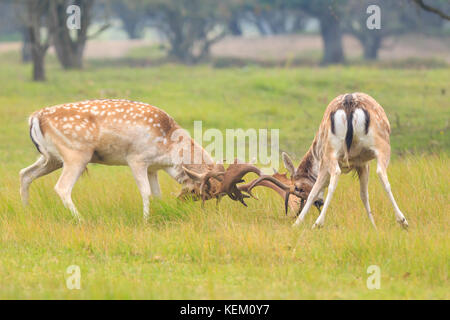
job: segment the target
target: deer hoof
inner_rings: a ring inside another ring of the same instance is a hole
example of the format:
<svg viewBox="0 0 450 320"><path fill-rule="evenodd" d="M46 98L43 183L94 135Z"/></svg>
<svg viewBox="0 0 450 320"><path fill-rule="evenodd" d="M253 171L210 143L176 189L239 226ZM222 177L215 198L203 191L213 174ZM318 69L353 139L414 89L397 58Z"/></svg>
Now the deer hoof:
<svg viewBox="0 0 450 320"><path fill-rule="evenodd" d="M317 229L315 228L319 229L323 227L323 222L321 221L317 222L316 221L312 227L312 229Z"/></svg>
<svg viewBox="0 0 450 320"><path fill-rule="evenodd" d="M402 218L404 219L397 220L397 221L401 226L403 229L407 230L409 226L407 221L406 218Z"/></svg>

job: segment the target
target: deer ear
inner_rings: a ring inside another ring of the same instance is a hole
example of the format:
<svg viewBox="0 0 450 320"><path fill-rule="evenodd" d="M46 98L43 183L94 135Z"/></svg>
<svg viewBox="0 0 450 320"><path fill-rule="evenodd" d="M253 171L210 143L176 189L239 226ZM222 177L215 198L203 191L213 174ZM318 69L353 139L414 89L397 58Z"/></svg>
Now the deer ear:
<svg viewBox="0 0 450 320"><path fill-rule="evenodd" d="M282 154L282 158L285 166L286 168L289 172L292 178L293 175L294 177L295 172L295 168L291 159L287 153L283 152Z"/></svg>
<svg viewBox="0 0 450 320"><path fill-rule="evenodd" d="M192 179L196 181L201 181L203 177L204 176L200 174L190 170L183 166L184 167L182 167L185 173Z"/></svg>

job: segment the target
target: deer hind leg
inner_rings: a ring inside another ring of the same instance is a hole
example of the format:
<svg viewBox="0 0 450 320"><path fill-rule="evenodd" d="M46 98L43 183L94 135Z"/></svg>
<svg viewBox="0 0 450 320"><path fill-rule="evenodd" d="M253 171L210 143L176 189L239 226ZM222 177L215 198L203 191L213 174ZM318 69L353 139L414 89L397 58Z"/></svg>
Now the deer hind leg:
<svg viewBox="0 0 450 320"><path fill-rule="evenodd" d="M326 212L328 208L336 188L341 171L339 167L339 165L336 160L335 162L330 163L329 175L330 173L330 182L328 188L328 190L325 202L320 214L313 226L313 229L317 227L319 228L323 226L325 220Z"/></svg>
<svg viewBox="0 0 450 320"><path fill-rule="evenodd" d="M408 228L408 222L399 208L392 193L390 184L388 179L387 172L387 168L389 160L389 156L386 156L380 152L377 156L377 173L384 188L394 208L396 219L401 226L406 229Z"/></svg>
<svg viewBox="0 0 450 320"><path fill-rule="evenodd" d="M310 208L313 204L317 197L323 190L325 186L328 179L329 175L328 171L322 169L319 173L316 181L301 212L297 218L293 226L295 227L296 226L300 225L303 221Z"/></svg>
<svg viewBox="0 0 450 320"><path fill-rule="evenodd" d="M362 201L370 221L374 228L377 229L376 226L371 210L369 202L368 186L369 172L369 165L368 163L363 166L357 169L358 174L360 182L360 197Z"/></svg>
<svg viewBox="0 0 450 320"><path fill-rule="evenodd" d="M157 171L151 171L153 172L148 172L148 177L150 185L151 191L152 196L158 198L162 197L161 196L160 184L159 186L159 184Z"/></svg>
<svg viewBox="0 0 450 320"><path fill-rule="evenodd" d="M20 194L24 205L28 205L29 195L29 188L32 182L36 179L43 176L48 174L62 167L62 163L54 159L50 159L46 160L45 156L41 156L34 164L20 171Z"/></svg>
<svg viewBox="0 0 450 320"><path fill-rule="evenodd" d="M72 190L76 182L79 178L85 169L89 161L90 157L86 156L85 157L76 155L72 155L69 159L68 156L64 161L62 173L57 183L54 188L56 192L60 197L65 207L69 209L74 217L79 221L82 219L79 213L72 200L71 196Z"/></svg>
<svg viewBox="0 0 450 320"><path fill-rule="evenodd" d="M142 197L143 203L143 211L144 221L148 221L149 215L149 207L150 205L149 198L151 195L151 189L149 181L148 172L148 166L145 162L139 161L129 161L128 165L129 165L131 169L137 185Z"/></svg>

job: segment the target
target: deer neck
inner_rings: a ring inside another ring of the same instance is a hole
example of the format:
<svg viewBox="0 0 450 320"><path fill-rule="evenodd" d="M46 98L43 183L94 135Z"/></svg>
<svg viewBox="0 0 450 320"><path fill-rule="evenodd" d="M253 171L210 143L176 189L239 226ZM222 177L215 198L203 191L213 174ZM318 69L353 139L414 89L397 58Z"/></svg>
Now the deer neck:
<svg viewBox="0 0 450 320"><path fill-rule="evenodd" d="M316 138L310 148L301 161L296 174L300 178L306 178L311 180L314 184L317 178L319 172L320 162L320 156L321 152L318 142Z"/></svg>
<svg viewBox="0 0 450 320"><path fill-rule="evenodd" d="M169 168L165 170L179 183L183 185L189 183L191 179L187 175L184 170L183 167L201 174L208 172L210 168L210 166L216 164L209 153L204 150L193 138L184 138L182 141L172 144L171 158Z"/></svg>

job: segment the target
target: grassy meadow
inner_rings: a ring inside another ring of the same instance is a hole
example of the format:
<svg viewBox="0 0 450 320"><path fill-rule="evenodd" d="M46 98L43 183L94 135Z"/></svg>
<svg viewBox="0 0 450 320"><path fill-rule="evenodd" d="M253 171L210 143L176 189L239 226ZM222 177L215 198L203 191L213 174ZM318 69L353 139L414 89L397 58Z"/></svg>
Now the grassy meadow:
<svg viewBox="0 0 450 320"><path fill-rule="evenodd" d="M342 66L326 68L265 68L254 66L215 69L207 65L185 67L171 64L142 68L89 61L85 71L62 71L51 57L48 62L48 83L30 82L30 66L23 66L14 53L0 55L0 299L270 299L375 299L449 299L450 240L449 233L450 70L446 68L383 68L356 66ZM300 228L292 229L293 216L285 217L281 198L269 190L257 189L260 201L248 200L248 209L230 200L223 200L219 208L211 201L203 211L198 203L181 203L174 198L181 188L164 173L159 174L164 199L152 202L152 215L149 224L143 224L141 198L128 167L91 166L74 188L73 198L85 221L79 225L74 222L53 189L60 171L35 181L30 190L30 206L24 208L20 202L18 171L36 161L38 154L28 136L27 116L41 107L67 102L98 98L124 98L146 102L164 109L186 128L191 130L194 120L203 120L203 128L280 128L281 149L290 152L298 162L311 143L328 102L338 94L355 91L368 92L383 105L391 122L393 156L388 172L394 194L410 225L409 231L404 231L396 224L393 209L379 182L372 164L369 191L378 231L372 229L360 200L358 180L351 175L342 176L322 230L310 230L318 212L313 208ZM81 290L67 290L66 285L66 267L77 264L81 269ZM378 265L381 270L381 289L369 290L366 285L369 265Z"/></svg>

